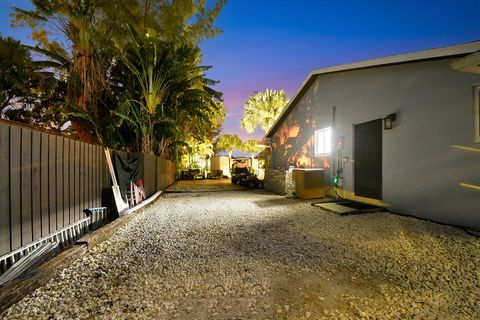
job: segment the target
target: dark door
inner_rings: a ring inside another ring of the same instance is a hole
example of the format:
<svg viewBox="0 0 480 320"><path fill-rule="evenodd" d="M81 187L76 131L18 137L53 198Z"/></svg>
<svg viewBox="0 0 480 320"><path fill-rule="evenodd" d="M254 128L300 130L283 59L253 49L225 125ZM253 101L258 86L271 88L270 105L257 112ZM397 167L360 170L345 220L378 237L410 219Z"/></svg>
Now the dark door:
<svg viewBox="0 0 480 320"><path fill-rule="evenodd" d="M354 158L355 162L354 171L354 189L355 195L378 199L382 199L382 119L379 119L355 125L354 131Z"/></svg>

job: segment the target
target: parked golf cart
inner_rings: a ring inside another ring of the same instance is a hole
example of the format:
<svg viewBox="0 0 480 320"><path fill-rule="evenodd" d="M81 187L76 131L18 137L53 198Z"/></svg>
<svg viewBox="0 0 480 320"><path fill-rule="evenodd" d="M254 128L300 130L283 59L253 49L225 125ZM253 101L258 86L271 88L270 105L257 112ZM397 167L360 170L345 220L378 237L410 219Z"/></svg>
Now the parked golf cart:
<svg viewBox="0 0 480 320"><path fill-rule="evenodd" d="M260 177L253 173L251 166L251 160L248 158L237 158L232 165L231 172L231 180L233 184L238 184L243 186L247 186L249 188L254 188L263 187L263 177L264 176Z"/></svg>
<svg viewBox="0 0 480 320"><path fill-rule="evenodd" d="M249 158L238 158L233 160L233 163L231 167L231 181L233 184L237 184L244 185L246 181L246 177L250 174L250 165L248 159Z"/></svg>
<svg viewBox="0 0 480 320"><path fill-rule="evenodd" d="M249 188L263 188L263 187L264 180L259 178L256 174L250 174L245 177L244 185L248 187Z"/></svg>

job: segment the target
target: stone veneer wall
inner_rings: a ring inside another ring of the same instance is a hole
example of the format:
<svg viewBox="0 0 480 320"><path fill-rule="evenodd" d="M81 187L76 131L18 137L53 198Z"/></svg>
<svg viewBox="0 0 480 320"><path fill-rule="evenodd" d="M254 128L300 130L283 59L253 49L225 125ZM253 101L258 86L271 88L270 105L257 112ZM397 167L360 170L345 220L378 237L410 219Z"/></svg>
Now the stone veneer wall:
<svg viewBox="0 0 480 320"><path fill-rule="evenodd" d="M266 169L265 171L264 186L264 190L272 192L282 195L292 195L295 191L295 183L292 179L292 170L287 170L279 169L281 170L273 169Z"/></svg>

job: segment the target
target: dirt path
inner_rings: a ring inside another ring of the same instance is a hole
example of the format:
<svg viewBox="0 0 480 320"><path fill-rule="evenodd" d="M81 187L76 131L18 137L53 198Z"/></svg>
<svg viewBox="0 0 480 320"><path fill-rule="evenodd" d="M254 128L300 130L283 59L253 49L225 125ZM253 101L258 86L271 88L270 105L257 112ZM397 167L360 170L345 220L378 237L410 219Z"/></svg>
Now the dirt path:
<svg viewBox="0 0 480 320"><path fill-rule="evenodd" d="M255 191L177 194L168 194L105 242L77 261L49 283L11 308L2 316L8 319L24 318L199 319L480 319L480 241L458 229L384 213L347 216L342 217L322 211L306 202L267 194L259 190Z"/></svg>

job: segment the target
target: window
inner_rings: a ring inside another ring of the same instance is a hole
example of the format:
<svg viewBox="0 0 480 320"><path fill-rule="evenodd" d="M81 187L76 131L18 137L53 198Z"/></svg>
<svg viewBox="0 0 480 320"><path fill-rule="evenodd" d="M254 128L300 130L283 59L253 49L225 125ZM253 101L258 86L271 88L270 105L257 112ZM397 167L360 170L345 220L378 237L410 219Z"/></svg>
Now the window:
<svg viewBox="0 0 480 320"><path fill-rule="evenodd" d="M474 142L476 143L480 143L480 86L476 86L475 88L474 86L474 100L473 98L474 104Z"/></svg>
<svg viewBox="0 0 480 320"><path fill-rule="evenodd" d="M331 127L325 127L327 128L320 129L315 131L315 156L325 156L331 154L332 150L332 131Z"/></svg>

